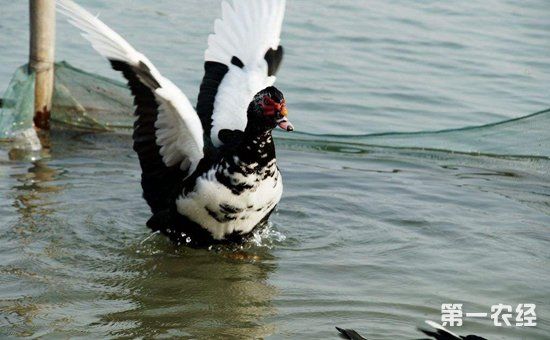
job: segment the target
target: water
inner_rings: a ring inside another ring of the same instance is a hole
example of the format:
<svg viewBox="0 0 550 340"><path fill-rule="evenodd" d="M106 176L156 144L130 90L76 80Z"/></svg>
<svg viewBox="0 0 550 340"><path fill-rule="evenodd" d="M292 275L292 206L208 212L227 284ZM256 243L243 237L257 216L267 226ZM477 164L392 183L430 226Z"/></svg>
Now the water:
<svg viewBox="0 0 550 340"><path fill-rule="evenodd" d="M361 1L313 2L290 0L283 38L288 53L277 83L287 95L293 121L302 134L277 134L278 159L285 179L285 195L273 220L270 235L238 252L176 248L159 235L150 236L144 225L150 213L140 194L138 164L128 135L59 133L52 136L52 147L34 161L3 146L0 155L0 336L60 337L173 336L192 338L218 337L335 338L334 326L353 327L374 339L416 338L420 334L414 329L426 319L440 320L440 303L463 303L465 312L489 312L492 304L537 303L537 328L495 328L490 319L466 319L459 333L506 339L546 339L550 333L549 307L550 143L548 113L493 126L432 134L384 134L390 132L450 129L501 121L549 108L549 4L544 1L491 1L475 4L391 1L382 3ZM143 0L131 2L93 0L86 4L146 54L193 99L197 93L206 38L219 11L219 1L164 1L153 4ZM5 3L0 14L0 43L5 47L0 68L0 85L5 87L13 70L26 59L26 4ZM86 70L117 78L68 24L59 21L58 56Z"/></svg>

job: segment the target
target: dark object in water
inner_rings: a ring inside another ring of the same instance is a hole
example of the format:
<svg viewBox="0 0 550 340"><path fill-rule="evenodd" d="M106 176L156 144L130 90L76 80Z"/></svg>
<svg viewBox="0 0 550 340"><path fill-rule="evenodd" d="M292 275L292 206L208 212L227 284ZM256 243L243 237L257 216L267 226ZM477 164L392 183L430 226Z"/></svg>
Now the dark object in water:
<svg viewBox="0 0 550 340"><path fill-rule="evenodd" d="M432 321L426 320L427 324L436 330L431 330L420 328L417 329L422 332L430 338L422 338L417 340L478 340L486 340L488 339L475 335L469 335L463 336L453 333L442 326ZM344 339L353 340L368 340L352 329L344 329L337 327L335 328L340 332L340 336Z"/></svg>
<svg viewBox="0 0 550 340"><path fill-rule="evenodd" d="M421 340L429 340L433 339L440 340L486 340L488 339L475 335L471 335L461 336L451 332L442 326L432 321L426 320L427 324L435 329L434 331L421 328L418 328L418 330L431 337L431 338L418 339Z"/></svg>
<svg viewBox="0 0 550 340"><path fill-rule="evenodd" d="M354 330L352 329L343 329L338 327L334 327L340 332L340 337L344 338L342 339L355 340L367 340L367 339L363 337Z"/></svg>

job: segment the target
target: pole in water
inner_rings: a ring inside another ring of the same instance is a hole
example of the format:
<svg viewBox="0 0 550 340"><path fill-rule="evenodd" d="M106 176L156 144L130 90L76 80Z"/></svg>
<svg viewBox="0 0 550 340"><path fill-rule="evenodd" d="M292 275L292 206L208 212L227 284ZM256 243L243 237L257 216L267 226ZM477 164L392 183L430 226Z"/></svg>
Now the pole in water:
<svg viewBox="0 0 550 340"><path fill-rule="evenodd" d="M30 18L30 48L29 63L30 71L35 72L36 78L35 83L34 124L37 129L48 130L49 128L50 113L52 101L54 77L55 28L55 0L29 0Z"/></svg>

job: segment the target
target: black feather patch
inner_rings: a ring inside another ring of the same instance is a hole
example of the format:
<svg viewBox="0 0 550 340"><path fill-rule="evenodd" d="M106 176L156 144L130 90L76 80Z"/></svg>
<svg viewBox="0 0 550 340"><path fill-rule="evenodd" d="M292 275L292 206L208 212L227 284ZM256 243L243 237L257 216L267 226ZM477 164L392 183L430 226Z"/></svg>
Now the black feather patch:
<svg viewBox="0 0 550 340"><path fill-rule="evenodd" d="M282 61L283 55L283 47L279 46L276 51L271 48L267 51L264 57L268 64L268 76L271 76L276 74Z"/></svg>
<svg viewBox="0 0 550 340"><path fill-rule="evenodd" d="M148 67L143 63L144 68L139 67L139 78L137 69L124 62L116 60L110 60L113 69L122 72L134 97L134 103L136 107L135 114L137 118L134 124L133 138L134 142L133 148L138 155L142 171L142 182L143 196L154 214L164 211L172 204L174 184L182 181L185 175L177 166L168 168L164 163L160 154L160 147L156 144L155 123L157 119L159 106L151 89L144 84L145 80L152 85L158 84L151 76ZM147 81L145 74L149 74Z"/></svg>
<svg viewBox="0 0 550 340"><path fill-rule="evenodd" d="M229 146L229 145L234 146L238 145L242 140L244 136L244 132L239 130L237 130L221 129L218 134L218 138L224 145Z"/></svg>
<svg viewBox="0 0 550 340"><path fill-rule="evenodd" d="M214 106L215 97L216 97L220 83L229 70L227 65L217 62L207 61L204 66L205 72L200 88L200 91L198 97L196 110L202 124L204 132L205 150L206 151L213 146L210 138L210 134L212 125L212 117Z"/></svg>
<svg viewBox="0 0 550 340"><path fill-rule="evenodd" d="M235 56L233 56L231 60L231 64L232 64L240 68L243 68L244 66L243 62L237 57Z"/></svg>

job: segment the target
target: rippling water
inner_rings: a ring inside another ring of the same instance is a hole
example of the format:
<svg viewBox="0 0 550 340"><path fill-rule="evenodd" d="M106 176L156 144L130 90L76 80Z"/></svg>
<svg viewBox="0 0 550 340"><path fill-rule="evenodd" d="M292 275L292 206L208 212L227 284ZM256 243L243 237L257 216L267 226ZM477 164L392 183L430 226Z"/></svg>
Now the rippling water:
<svg viewBox="0 0 550 340"><path fill-rule="evenodd" d="M335 337L334 326L354 327L372 339L418 338L415 327L427 319L440 320L440 303L463 303L466 312L489 312L491 304L537 303L537 328L497 328L490 319L467 319L459 333L506 339L546 339L550 332L549 307L550 144L548 112L498 125L439 133L386 134L390 132L447 129L496 122L549 108L550 5L545 1L490 1L479 3L380 1L289 1L283 40L288 53L278 83L285 92L300 134L277 134L278 157L285 181L285 194L262 245L250 245L241 251L176 249L161 236L149 234L144 225L150 213L140 194L138 162L127 135L55 133L51 146L37 161L3 147L0 155L0 336L99 337L132 336L322 338ZM219 1L93 1L85 3L147 55L193 98L197 94L203 52L213 19L219 15ZM0 10L0 41L3 47L0 84L5 87L13 70L26 59L26 5L12 1ZM117 78L68 24L59 21L58 56L84 69Z"/></svg>

